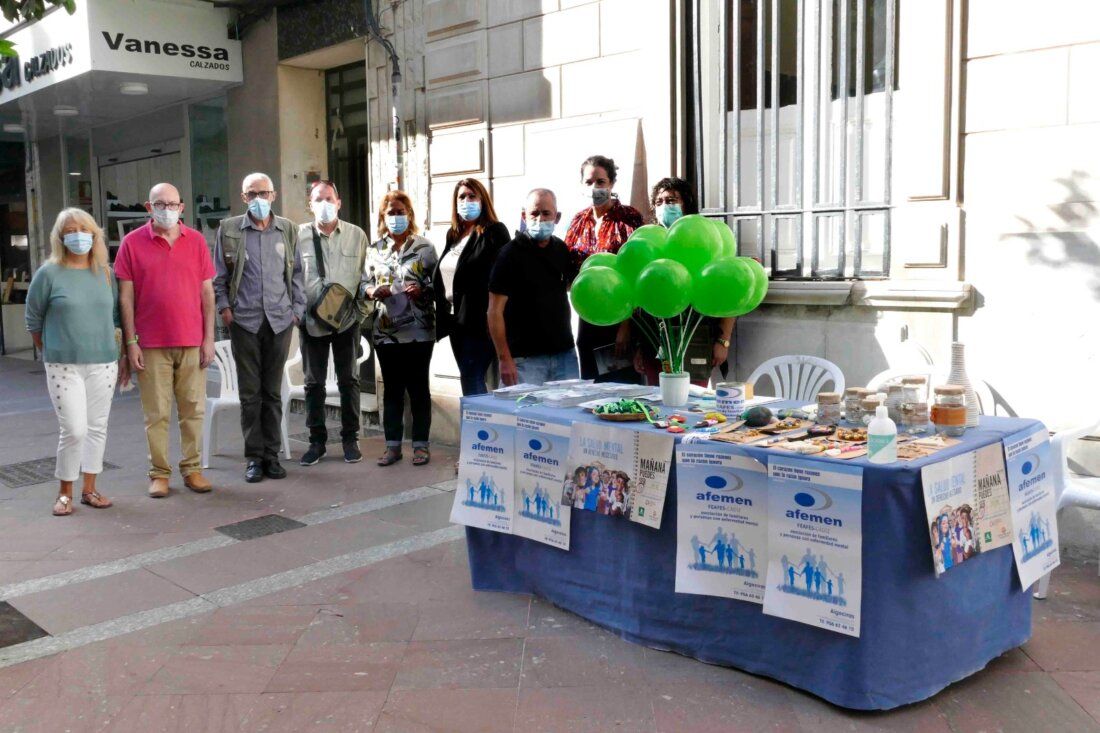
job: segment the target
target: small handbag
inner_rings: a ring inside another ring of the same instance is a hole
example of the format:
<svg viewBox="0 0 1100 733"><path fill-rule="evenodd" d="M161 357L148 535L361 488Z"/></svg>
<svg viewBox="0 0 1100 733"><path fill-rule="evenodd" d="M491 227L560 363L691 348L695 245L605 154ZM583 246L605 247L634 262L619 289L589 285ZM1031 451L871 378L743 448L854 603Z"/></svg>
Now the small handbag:
<svg viewBox="0 0 1100 733"><path fill-rule="evenodd" d="M323 285L320 294L311 306L310 311L317 323L323 327L333 332L337 332L348 320L350 313L357 308L355 301L355 294L350 291L339 283L328 283ZM326 276L324 260L318 230L313 226L313 240L318 272L323 282Z"/></svg>

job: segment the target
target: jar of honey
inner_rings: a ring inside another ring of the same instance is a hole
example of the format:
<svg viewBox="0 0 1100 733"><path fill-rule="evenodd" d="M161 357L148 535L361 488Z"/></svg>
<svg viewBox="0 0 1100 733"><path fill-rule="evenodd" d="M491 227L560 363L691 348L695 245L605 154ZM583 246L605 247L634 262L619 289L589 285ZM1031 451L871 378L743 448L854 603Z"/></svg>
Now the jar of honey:
<svg viewBox="0 0 1100 733"><path fill-rule="evenodd" d="M964 434L966 427L966 415L965 392L964 387L956 385L943 385L934 388L935 402L931 411L931 418L938 432L950 437L957 437Z"/></svg>

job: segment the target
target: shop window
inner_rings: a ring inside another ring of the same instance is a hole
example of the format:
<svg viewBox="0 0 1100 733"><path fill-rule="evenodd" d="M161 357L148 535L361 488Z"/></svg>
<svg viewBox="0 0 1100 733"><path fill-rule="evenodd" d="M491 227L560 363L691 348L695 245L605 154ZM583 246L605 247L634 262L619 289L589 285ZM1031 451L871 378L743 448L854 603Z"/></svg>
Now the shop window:
<svg viewBox="0 0 1100 733"><path fill-rule="evenodd" d="M192 200L188 207L189 211L185 216L194 227L203 233L212 252L216 233L221 220L229 216L232 202L228 177L228 146L225 96L188 106L190 135L191 179Z"/></svg>
<svg viewBox="0 0 1100 733"><path fill-rule="evenodd" d="M896 85L896 0L728 0L704 2L697 4L698 59L722 58L725 64L698 64L695 103L700 150L698 172L705 213L725 218L737 235L741 254L759 258L775 278L798 279L874 278L887 276L890 262L891 154L892 95Z"/></svg>

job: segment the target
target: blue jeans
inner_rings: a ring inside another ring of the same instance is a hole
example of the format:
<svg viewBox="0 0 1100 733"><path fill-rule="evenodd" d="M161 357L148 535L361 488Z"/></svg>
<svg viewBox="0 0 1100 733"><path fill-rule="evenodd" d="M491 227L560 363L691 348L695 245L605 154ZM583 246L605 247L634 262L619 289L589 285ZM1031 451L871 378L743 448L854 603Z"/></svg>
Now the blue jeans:
<svg viewBox="0 0 1100 733"><path fill-rule="evenodd" d="M580 373L575 349L565 351L554 354L525 357L516 357L514 360L520 383L543 384L549 381L553 381L578 378Z"/></svg>
<svg viewBox="0 0 1100 733"><path fill-rule="evenodd" d="M462 392L464 396L483 394L487 392L486 373L496 360L495 349L491 340L487 335L472 334L456 324L450 336L451 348L459 369Z"/></svg>

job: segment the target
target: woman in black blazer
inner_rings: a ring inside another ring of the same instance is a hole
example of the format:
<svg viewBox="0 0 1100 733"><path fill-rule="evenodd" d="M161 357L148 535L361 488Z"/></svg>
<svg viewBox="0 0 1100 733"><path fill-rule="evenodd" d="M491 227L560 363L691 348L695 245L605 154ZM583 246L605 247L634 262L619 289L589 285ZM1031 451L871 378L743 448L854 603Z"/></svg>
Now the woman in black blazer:
<svg viewBox="0 0 1100 733"><path fill-rule="evenodd" d="M463 396L487 393L486 373L495 361L495 350L488 332L487 321L489 277L501 248L511 240L507 227L499 221L487 190L481 182L471 177L457 182L452 197L452 224L447 233L445 246L434 275L434 288L437 300L437 341L449 335L453 352L459 368Z"/></svg>

